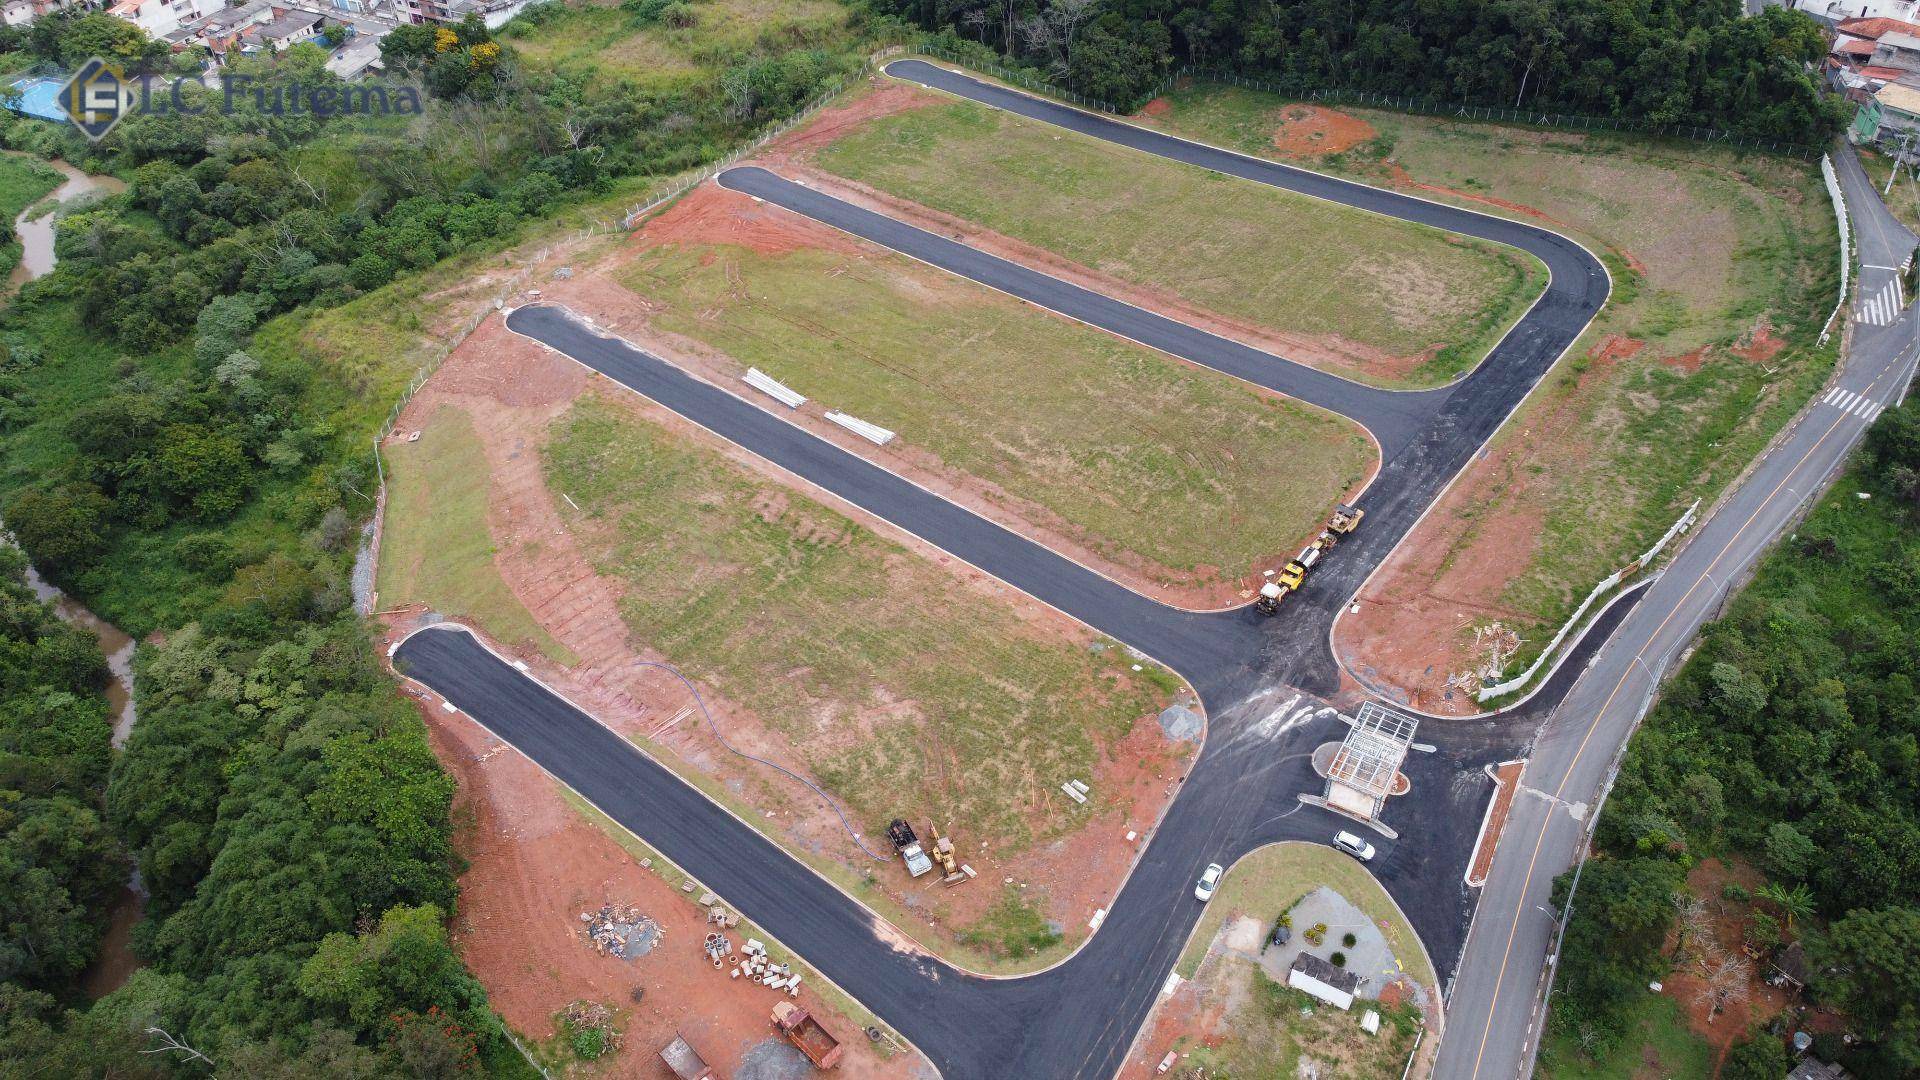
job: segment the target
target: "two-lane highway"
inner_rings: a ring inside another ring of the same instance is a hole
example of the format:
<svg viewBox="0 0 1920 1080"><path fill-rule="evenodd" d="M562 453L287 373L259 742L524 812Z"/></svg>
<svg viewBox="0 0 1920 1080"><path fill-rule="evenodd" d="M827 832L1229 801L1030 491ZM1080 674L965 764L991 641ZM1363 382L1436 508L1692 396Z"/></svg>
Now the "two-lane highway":
<svg viewBox="0 0 1920 1080"><path fill-rule="evenodd" d="M1505 828L1448 1003L1449 1035L1441 1046L1436 1075L1441 1080L1515 1080L1531 1073L1540 1033L1548 961L1559 919L1549 905L1554 878L1574 864L1611 779L1615 762L1672 662L1725 596L1829 481L1880 409L1901 397L1914 378L1920 315L1908 308L1889 325L1857 324L1839 376L1695 533L1614 634L1544 727L1522 778L1523 791ZM1862 295L1884 290L1913 250L1916 238L1889 215L1849 148L1834 155L1858 245Z"/></svg>

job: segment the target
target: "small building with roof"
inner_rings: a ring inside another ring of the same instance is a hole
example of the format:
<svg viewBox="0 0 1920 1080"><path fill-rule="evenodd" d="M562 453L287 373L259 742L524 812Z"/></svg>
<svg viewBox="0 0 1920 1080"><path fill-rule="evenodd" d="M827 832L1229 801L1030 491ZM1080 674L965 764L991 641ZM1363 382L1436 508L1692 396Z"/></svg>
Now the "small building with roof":
<svg viewBox="0 0 1920 1080"><path fill-rule="evenodd" d="M1302 952L1288 969L1287 985L1343 1010L1350 1009L1361 981L1359 976L1317 956Z"/></svg>

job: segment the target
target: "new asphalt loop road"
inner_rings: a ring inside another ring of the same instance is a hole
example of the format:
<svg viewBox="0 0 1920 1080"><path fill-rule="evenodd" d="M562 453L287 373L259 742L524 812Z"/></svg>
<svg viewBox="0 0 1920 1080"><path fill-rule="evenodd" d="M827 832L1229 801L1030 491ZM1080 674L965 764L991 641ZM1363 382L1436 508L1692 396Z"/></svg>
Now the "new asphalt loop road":
<svg viewBox="0 0 1920 1080"><path fill-rule="evenodd" d="M1137 594L619 339L602 334L551 305L514 309L506 323L738 445L1167 664L1191 682L1208 709L1208 737L1198 761L1098 932L1073 957L1040 975L1000 980L967 974L904 945L867 910L597 722L453 628L423 630L397 647L396 666L441 694L722 895L912 1040L948 1078L1108 1077L1117 1069L1201 911L1190 890L1200 869L1281 839L1325 841L1345 820L1296 800L1321 786L1310 765L1312 747L1344 733L1342 722L1310 695L1333 693L1339 676L1328 642L1333 616L1599 310L1608 292L1605 271L1582 247L1545 230L1201 146L993 86L916 60L890 64L889 73L1142 151L1284 189L1521 248L1545 262L1552 278L1539 302L1468 377L1440 389L1408 394L1363 387L1132 307L754 169L729 169L721 183L1080 320L1363 422L1383 448L1383 467L1363 499L1369 515L1360 533L1342 543L1276 619L1246 610L1188 613ZM1519 755L1616 625L1639 618L1644 589L1612 608L1528 706L1489 720L1430 722L1419 736L1436 747L1407 760L1412 792L1391 802L1386 816L1407 837L1382 843L1371 869L1408 914L1445 981L1460 954L1476 899L1461 879L1491 786L1474 776L1485 764Z"/></svg>

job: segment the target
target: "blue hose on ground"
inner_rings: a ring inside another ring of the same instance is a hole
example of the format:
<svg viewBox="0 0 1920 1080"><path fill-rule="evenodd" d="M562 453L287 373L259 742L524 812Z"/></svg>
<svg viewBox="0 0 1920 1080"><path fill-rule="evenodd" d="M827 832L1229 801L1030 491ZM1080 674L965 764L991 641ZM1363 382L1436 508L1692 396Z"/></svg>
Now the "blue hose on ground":
<svg viewBox="0 0 1920 1080"><path fill-rule="evenodd" d="M735 755L772 769L806 786L834 811L845 831L864 854L878 861L888 861L890 856L875 852L866 846L858 832L854 830L840 805L812 781L777 763L737 749L727 739L715 721L699 692L691 680L671 664L660 662L636 661L637 666L655 668L665 671L680 681L692 697L707 725L724 748Z"/></svg>

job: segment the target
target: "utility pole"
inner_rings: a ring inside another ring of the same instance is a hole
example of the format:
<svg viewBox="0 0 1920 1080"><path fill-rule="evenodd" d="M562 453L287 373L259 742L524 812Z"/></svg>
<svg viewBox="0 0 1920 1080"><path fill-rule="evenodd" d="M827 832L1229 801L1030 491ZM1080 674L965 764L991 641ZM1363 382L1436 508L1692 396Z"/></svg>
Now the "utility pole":
<svg viewBox="0 0 1920 1080"><path fill-rule="evenodd" d="M1897 176L1898 171L1910 151L1914 130L1910 128L1902 134L1901 147L1895 154L1888 180L1882 191L1883 198L1889 194L1894 180Z"/></svg>

